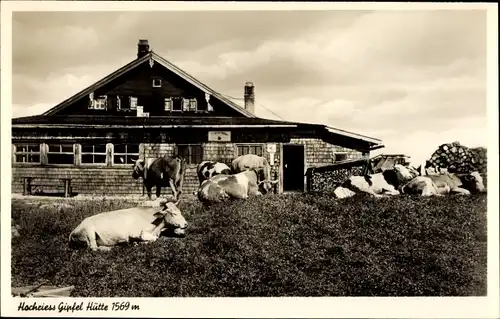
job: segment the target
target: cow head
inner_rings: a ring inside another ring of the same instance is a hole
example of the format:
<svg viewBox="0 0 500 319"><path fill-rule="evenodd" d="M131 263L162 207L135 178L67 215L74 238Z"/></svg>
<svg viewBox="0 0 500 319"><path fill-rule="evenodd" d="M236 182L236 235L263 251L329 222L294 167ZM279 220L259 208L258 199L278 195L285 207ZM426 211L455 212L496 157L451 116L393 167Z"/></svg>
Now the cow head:
<svg viewBox="0 0 500 319"><path fill-rule="evenodd" d="M279 179L274 180L270 180L270 174L264 170L259 172L255 170L254 170L257 176L259 189L260 190L262 194L266 194L272 191L273 185L278 183Z"/></svg>
<svg viewBox="0 0 500 319"><path fill-rule="evenodd" d="M482 176L476 171L473 172L468 174L459 175L459 177L462 183L462 187L468 190L472 193L481 192L486 192L486 188L485 188Z"/></svg>
<svg viewBox="0 0 500 319"><path fill-rule="evenodd" d="M155 213L154 215L157 219L161 219L165 224L165 229L173 229L174 234L177 235L183 236L188 225L177 205L179 202L178 200L176 203L170 202L166 202L160 203L165 207L160 211Z"/></svg>
<svg viewBox="0 0 500 319"><path fill-rule="evenodd" d="M133 167L133 171L132 176L134 179L138 179L139 177L144 176L145 162L145 161L141 159L138 159L134 162Z"/></svg>

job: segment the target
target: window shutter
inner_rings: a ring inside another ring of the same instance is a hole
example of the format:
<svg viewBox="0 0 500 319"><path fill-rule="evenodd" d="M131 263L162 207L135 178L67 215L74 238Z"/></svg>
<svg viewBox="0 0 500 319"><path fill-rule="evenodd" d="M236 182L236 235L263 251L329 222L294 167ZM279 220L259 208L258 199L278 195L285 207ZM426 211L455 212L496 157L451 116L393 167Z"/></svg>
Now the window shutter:
<svg viewBox="0 0 500 319"><path fill-rule="evenodd" d="M197 106L197 102L196 98L193 98L189 100L189 103L190 111L196 111Z"/></svg>
<svg viewBox="0 0 500 319"><path fill-rule="evenodd" d="M171 111L172 109L172 99L170 98L165 98L164 101L164 107L165 111Z"/></svg>
<svg viewBox="0 0 500 319"><path fill-rule="evenodd" d="M137 97L130 97L130 109L132 110L136 110L137 108L137 104L138 102Z"/></svg>
<svg viewBox="0 0 500 319"><path fill-rule="evenodd" d="M190 103L189 99L184 98L182 99L183 105L183 111L189 111L189 103Z"/></svg>

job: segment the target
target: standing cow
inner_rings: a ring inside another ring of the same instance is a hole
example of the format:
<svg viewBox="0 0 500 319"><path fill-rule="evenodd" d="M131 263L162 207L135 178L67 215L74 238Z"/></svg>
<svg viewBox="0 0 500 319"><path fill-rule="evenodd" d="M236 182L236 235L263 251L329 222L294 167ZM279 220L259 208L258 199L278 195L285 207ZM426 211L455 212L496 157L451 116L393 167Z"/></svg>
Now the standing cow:
<svg viewBox="0 0 500 319"><path fill-rule="evenodd" d="M224 175L229 175L232 173L230 167L223 163L212 161L202 161L197 167L197 174L199 179L200 185L204 181L213 177L214 176L223 174Z"/></svg>
<svg viewBox="0 0 500 319"><path fill-rule="evenodd" d="M146 188L149 200L151 200L152 192L152 187L156 185L156 197L159 198L160 196L162 186L170 186L174 198L177 202L182 192L182 187L186 169L186 160L178 155L173 156L164 156L145 163L144 160L138 159L133 166L133 172L132 176L134 179L143 178L144 185Z"/></svg>
<svg viewBox="0 0 500 319"><path fill-rule="evenodd" d="M246 154L248 155L243 155L236 158L232 161L232 169L234 173L239 173L247 170L254 169L261 176L260 183L266 192L270 192L272 188L272 185L278 183L280 180L271 180L270 172L271 168L269 163L265 157L260 156L252 154Z"/></svg>

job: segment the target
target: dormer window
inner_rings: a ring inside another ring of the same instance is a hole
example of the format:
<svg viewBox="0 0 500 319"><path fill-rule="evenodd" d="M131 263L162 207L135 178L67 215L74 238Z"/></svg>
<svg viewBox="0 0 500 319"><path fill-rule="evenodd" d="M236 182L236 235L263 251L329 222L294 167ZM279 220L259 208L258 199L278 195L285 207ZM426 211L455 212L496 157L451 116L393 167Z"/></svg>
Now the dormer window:
<svg viewBox="0 0 500 319"><path fill-rule="evenodd" d="M162 86L162 82L161 79L153 79L152 86L155 87L160 87Z"/></svg>

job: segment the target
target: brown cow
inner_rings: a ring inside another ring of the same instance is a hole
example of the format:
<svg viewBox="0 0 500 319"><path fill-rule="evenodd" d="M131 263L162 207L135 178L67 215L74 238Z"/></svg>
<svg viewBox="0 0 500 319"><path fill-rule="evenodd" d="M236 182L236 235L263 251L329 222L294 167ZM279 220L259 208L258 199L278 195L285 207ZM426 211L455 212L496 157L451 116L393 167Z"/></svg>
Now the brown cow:
<svg viewBox="0 0 500 319"><path fill-rule="evenodd" d="M186 170L186 160L178 155L173 156L166 156L154 159L155 160L150 159L146 162L140 158L134 163L132 176L135 180L142 176L147 192L148 197L151 201L152 187L156 185L156 197L159 198L160 196L162 186L170 186L175 201L178 201L182 191L183 182Z"/></svg>

